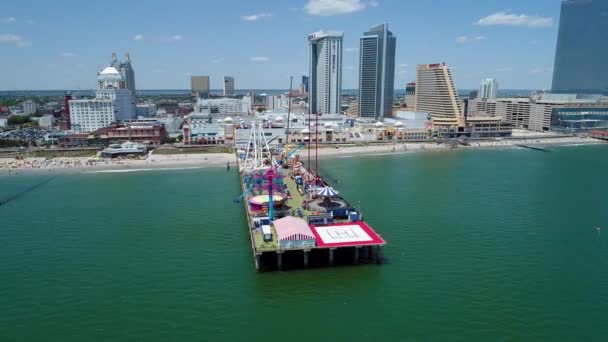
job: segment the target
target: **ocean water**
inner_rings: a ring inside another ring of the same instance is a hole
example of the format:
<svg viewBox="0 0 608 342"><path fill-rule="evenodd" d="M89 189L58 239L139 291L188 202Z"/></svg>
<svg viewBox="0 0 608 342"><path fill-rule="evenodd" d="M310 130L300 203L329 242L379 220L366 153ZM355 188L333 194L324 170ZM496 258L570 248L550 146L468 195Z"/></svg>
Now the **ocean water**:
<svg viewBox="0 0 608 342"><path fill-rule="evenodd" d="M359 202L369 222L388 242L385 264L256 274L253 267L242 205L233 203L239 188L236 173L222 168L51 176L51 174L0 176L0 201L15 198L0 206L0 340L5 341L111 341L126 340L165 341L354 340L553 340L608 340L608 326L603 322L608 312L608 146L552 147L550 154L525 149L463 150L398 155L368 156L319 161L320 170L329 179L339 179L338 189L353 203Z"/></svg>

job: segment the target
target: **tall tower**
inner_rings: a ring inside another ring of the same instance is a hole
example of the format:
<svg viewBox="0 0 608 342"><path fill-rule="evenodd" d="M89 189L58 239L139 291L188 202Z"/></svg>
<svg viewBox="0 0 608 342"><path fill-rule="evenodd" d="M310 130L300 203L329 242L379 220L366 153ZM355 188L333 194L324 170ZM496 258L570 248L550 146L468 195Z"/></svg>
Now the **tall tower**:
<svg viewBox="0 0 608 342"><path fill-rule="evenodd" d="M553 74L552 91L559 93L598 93L608 94L608 0L564 0L561 6L561 13Z"/></svg>
<svg viewBox="0 0 608 342"><path fill-rule="evenodd" d="M210 88L210 80L209 76L191 76L191 89L192 95L206 100L209 96Z"/></svg>
<svg viewBox="0 0 608 342"><path fill-rule="evenodd" d="M481 99L489 100L497 98L498 84L495 78L487 78L483 79L480 83L480 88L477 97Z"/></svg>
<svg viewBox="0 0 608 342"><path fill-rule="evenodd" d="M392 116L392 112L394 92L396 38L388 28L386 23L372 28L360 38L359 99L359 116L361 117L378 119Z"/></svg>
<svg viewBox="0 0 608 342"><path fill-rule="evenodd" d="M450 69L443 63L429 64L417 65L417 74L415 98L416 111L428 112L433 119L440 119L445 123L449 123L453 125L464 125L463 113L460 100L453 81Z"/></svg>
<svg viewBox="0 0 608 342"><path fill-rule="evenodd" d="M309 83L310 88L309 99L309 105L311 113L320 113L339 114L341 110L342 68L343 33L339 32L322 31L313 33L308 36L310 55Z"/></svg>
<svg viewBox="0 0 608 342"><path fill-rule="evenodd" d="M228 76L224 76L223 94L224 96L228 96L235 95L235 81L233 77Z"/></svg>

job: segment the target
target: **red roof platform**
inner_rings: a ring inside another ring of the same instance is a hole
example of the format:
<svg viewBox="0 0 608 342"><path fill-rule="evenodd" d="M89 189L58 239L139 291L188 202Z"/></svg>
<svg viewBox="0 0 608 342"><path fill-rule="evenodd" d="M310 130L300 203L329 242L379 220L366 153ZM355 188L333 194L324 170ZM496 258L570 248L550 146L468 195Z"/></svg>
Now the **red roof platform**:
<svg viewBox="0 0 608 342"><path fill-rule="evenodd" d="M347 222L321 226L311 226L311 230L315 236L317 247L323 248L338 247L348 247L372 245L382 245L386 242L377 234L364 222Z"/></svg>

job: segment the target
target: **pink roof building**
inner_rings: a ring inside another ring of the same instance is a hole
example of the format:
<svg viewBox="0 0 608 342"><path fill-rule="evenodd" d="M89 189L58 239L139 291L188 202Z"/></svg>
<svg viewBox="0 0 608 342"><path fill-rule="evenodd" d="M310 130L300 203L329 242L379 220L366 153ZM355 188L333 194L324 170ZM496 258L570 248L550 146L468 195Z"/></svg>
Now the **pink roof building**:
<svg viewBox="0 0 608 342"><path fill-rule="evenodd" d="M273 221L273 225L276 232L280 248L292 248L315 247L315 236L306 221L302 219L290 216L288 216L283 218Z"/></svg>

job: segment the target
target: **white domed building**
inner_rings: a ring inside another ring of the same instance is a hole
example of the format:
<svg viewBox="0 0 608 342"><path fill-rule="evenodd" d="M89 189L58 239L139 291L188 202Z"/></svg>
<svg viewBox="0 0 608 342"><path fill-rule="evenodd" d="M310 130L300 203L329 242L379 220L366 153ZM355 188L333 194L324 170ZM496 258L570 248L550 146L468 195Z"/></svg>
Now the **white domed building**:
<svg viewBox="0 0 608 342"><path fill-rule="evenodd" d="M69 100L71 130L79 132L92 132L109 125L113 122L134 119L136 118L136 107L134 77L134 73L130 63L130 59L127 54L124 62L118 62L114 53L110 66L106 67L98 73L97 80L97 91L94 99Z"/></svg>

